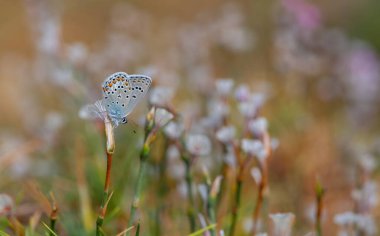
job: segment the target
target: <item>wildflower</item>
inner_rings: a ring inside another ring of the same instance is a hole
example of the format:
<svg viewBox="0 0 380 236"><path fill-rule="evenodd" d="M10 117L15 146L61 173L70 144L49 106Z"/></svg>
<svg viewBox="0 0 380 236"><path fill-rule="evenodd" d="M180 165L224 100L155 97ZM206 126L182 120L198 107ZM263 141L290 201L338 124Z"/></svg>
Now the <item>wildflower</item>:
<svg viewBox="0 0 380 236"><path fill-rule="evenodd" d="M366 233L366 235L372 235L376 234L377 228L376 230L376 225L373 219L370 215L358 214L351 212L347 211L349 212L345 212L335 215L334 219L334 223L342 227L343 228L349 226L356 226L358 230L360 230Z"/></svg>
<svg viewBox="0 0 380 236"><path fill-rule="evenodd" d="M255 117L255 116L264 103L265 99L265 97L264 95L259 93L260 94L252 94L247 101L242 101L244 102L239 103L239 110L242 115L247 118L251 118Z"/></svg>
<svg viewBox="0 0 380 236"><path fill-rule="evenodd" d="M234 81L231 79L222 79L217 81L216 80L215 86L216 84L216 92L221 96L227 96L231 93L231 89L232 91L234 85Z"/></svg>
<svg viewBox="0 0 380 236"><path fill-rule="evenodd" d="M249 130L255 135L260 136L266 132L267 132L268 123L266 119L262 117L260 117L249 121L248 126Z"/></svg>
<svg viewBox="0 0 380 236"><path fill-rule="evenodd" d="M10 196L9 196L6 194L0 194L0 217L2 216L6 216L10 214L13 208L13 201Z"/></svg>
<svg viewBox="0 0 380 236"><path fill-rule="evenodd" d="M356 227L366 235L375 235L377 232L376 223L372 216L368 215L361 214L357 214L356 217Z"/></svg>
<svg viewBox="0 0 380 236"><path fill-rule="evenodd" d="M258 140L248 139L243 139L241 145L242 150L249 155L254 156L256 156L260 161L264 161L268 154L262 142Z"/></svg>
<svg viewBox="0 0 380 236"><path fill-rule="evenodd" d="M375 181L366 181L360 189L357 189L352 192L352 197L358 204L361 209L361 210L368 211L375 208L378 202L378 187Z"/></svg>
<svg viewBox="0 0 380 236"><path fill-rule="evenodd" d="M355 213L351 212L343 212L345 213L336 214L334 217L334 223L340 226L351 225L355 222Z"/></svg>
<svg viewBox="0 0 380 236"><path fill-rule="evenodd" d="M165 87L155 87L157 88L153 88L149 98L149 103L153 106L163 107L168 106L169 102L172 100L174 93L173 89Z"/></svg>
<svg viewBox="0 0 380 236"><path fill-rule="evenodd" d="M170 112L165 109L161 108L157 108L155 112L154 122L155 122L156 127L161 127L165 126L168 122L174 118L174 115Z"/></svg>
<svg viewBox="0 0 380 236"><path fill-rule="evenodd" d="M359 160L359 164L363 170L369 173L370 173L376 168L377 164L375 158L370 154L365 154L361 156L360 155L358 162Z"/></svg>
<svg viewBox="0 0 380 236"><path fill-rule="evenodd" d="M289 236L291 235L291 231L295 218L294 214L292 213L278 213L276 214L270 214L270 217L273 222L274 226L274 235L277 236Z"/></svg>
<svg viewBox="0 0 380 236"><path fill-rule="evenodd" d="M243 102L248 101L250 96L250 92L249 88L245 85L240 85L240 87L239 85L235 91L235 97L238 102Z"/></svg>
<svg viewBox="0 0 380 236"><path fill-rule="evenodd" d="M236 131L235 127L231 126L226 126L221 128L216 132L216 136L217 140L225 144L232 142L235 137L235 133Z"/></svg>
<svg viewBox="0 0 380 236"><path fill-rule="evenodd" d="M204 135L200 134L189 134L186 138L186 147L187 149L192 155L197 156L201 156L208 155L211 151L211 143L208 137Z"/></svg>
<svg viewBox="0 0 380 236"><path fill-rule="evenodd" d="M171 139L178 139L182 134L184 130L184 127L182 122L176 121L171 121L165 126L164 131L165 135Z"/></svg>

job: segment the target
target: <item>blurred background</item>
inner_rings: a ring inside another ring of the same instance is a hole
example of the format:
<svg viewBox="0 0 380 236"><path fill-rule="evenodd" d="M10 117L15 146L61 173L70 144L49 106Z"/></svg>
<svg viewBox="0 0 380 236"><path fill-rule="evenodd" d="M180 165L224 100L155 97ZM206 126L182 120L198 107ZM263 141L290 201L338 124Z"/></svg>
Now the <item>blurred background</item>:
<svg viewBox="0 0 380 236"><path fill-rule="evenodd" d="M221 78L232 78L236 85L245 84L253 90L265 94L267 101L260 113L268 119L270 133L280 143L269 161L269 180L270 192L264 212L293 212L296 216L294 235L304 235L312 230L315 200L314 185L317 176L326 190L323 220L324 235L337 235L339 228L334 219L336 214L357 209L357 200L352 190L361 189L370 180L371 186L361 196L370 203L366 210L376 226L380 224L380 210L377 201L379 174L380 132L380 36L380 1L328 0L188 1L161 0L132 1L110 0L55 1L49 0L0 1L0 193L9 195L14 203L14 213L26 226L32 217L46 221L49 207L44 196L54 192L60 211L58 229L61 235L91 235L101 197L105 170L104 139L96 124L79 118L78 112L83 105L96 101L101 95L100 86L104 79L113 72L122 71L132 74L142 73L152 77L156 86L164 86L173 90L175 94L171 102L175 109L195 123L203 116L200 104L208 101L207 95L213 92L214 81ZM111 202L105 226L106 231L113 235L125 229L137 172L139 147L143 131L138 125L140 117L148 111L147 106L141 104L132 115L132 123L117 129L115 163L112 175L112 187L115 192ZM142 235L155 235L155 222L161 222L161 235L186 235L188 224L184 208L186 204L181 202L180 182L169 176L164 202L171 204L159 218L156 213L158 199L162 198L155 188L156 176L162 150L158 141L152 155L141 216L149 223L142 228ZM249 224L245 219L251 216L256 188L253 179L247 176L236 235L247 235ZM0 228L7 228L5 218L0 223ZM362 235L378 235L374 230ZM229 207L227 203L220 211L225 212ZM37 225L36 231L41 232L43 226ZM267 230L269 226L264 223L262 230ZM239 116L237 110L229 116ZM363 171L367 179L361 178Z"/></svg>

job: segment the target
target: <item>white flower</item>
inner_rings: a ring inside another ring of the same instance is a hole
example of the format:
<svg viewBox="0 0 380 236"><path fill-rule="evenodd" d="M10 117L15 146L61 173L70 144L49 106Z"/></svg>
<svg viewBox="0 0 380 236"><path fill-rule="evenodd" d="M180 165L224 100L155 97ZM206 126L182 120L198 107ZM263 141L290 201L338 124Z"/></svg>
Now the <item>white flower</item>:
<svg viewBox="0 0 380 236"><path fill-rule="evenodd" d="M231 126L226 126L221 128L216 132L216 136L217 140L223 143L228 143L232 142L235 137L236 130L235 127Z"/></svg>
<svg viewBox="0 0 380 236"><path fill-rule="evenodd" d="M265 101L265 97L263 94L259 93L255 94L251 94L248 100L239 103L239 110L242 115L247 118L253 118L257 113L260 108L261 108Z"/></svg>
<svg viewBox="0 0 380 236"><path fill-rule="evenodd" d="M366 235L375 235L377 232L376 223L372 216L368 215L357 214L356 217L356 225L358 229L366 233L364 234Z"/></svg>
<svg viewBox="0 0 380 236"><path fill-rule="evenodd" d="M235 91L235 98L240 102L248 101L250 96L250 92L249 88L245 85L240 85Z"/></svg>
<svg viewBox="0 0 380 236"><path fill-rule="evenodd" d="M11 213L13 206L13 201L10 196L9 196L6 194L0 194L0 217L8 215Z"/></svg>
<svg viewBox="0 0 380 236"><path fill-rule="evenodd" d="M253 156L256 156L260 161L264 161L268 154L262 142L258 140L247 139L243 139L241 145L242 150L246 153Z"/></svg>
<svg viewBox="0 0 380 236"><path fill-rule="evenodd" d="M157 108L155 112L155 124L157 127L161 127L165 126L168 122L174 118L174 115L170 112L165 109L161 108Z"/></svg>
<svg viewBox="0 0 380 236"><path fill-rule="evenodd" d="M174 93L173 89L165 87L156 87L152 89L149 99L149 103L154 106L167 106L173 97Z"/></svg>
<svg viewBox="0 0 380 236"><path fill-rule="evenodd" d="M182 134L184 130L184 127L182 122L178 122L172 121L165 126L164 131L165 135L169 137L171 139L178 139Z"/></svg>
<svg viewBox="0 0 380 236"><path fill-rule="evenodd" d="M356 218L356 214L352 212L343 212L345 213L336 214L334 217L334 223L340 226L351 225L355 222Z"/></svg>
<svg viewBox="0 0 380 236"><path fill-rule="evenodd" d="M336 224L342 227L350 226L354 226L358 228L358 230L365 232L365 235L375 235L377 231L376 224L372 216L363 214L358 214L351 212L346 212L335 215L334 220L335 224Z"/></svg>
<svg viewBox="0 0 380 236"><path fill-rule="evenodd" d="M234 84L234 81L231 79L220 79L222 80L217 80L215 84L216 86L216 91L219 95L224 96L228 96L231 92L233 88Z"/></svg>
<svg viewBox="0 0 380 236"><path fill-rule="evenodd" d="M259 135L259 136L267 132L268 123L266 119L262 117L260 117L249 121L248 126L249 130L255 135Z"/></svg>
<svg viewBox="0 0 380 236"><path fill-rule="evenodd" d="M261 183L262 179L262 175L260 169L256 167L255 167L251 169L251 175L253 178L257 186L258 185Z"/></svg>
<svg viewBox="0 0 380 236"><path fill-rule="evenodd" d="M362 189L357 189L352 192L352 197L358 204L361 209L370 211L376 207L378 203L378 189L377 185L375 181L366 181L361 188Z"/></svg>
<svg viewBox="0 0 380 236"><path fill-rule="evenodd" d="M273 222L274 226L274 236L290 236L291 234L292 227L295 219L295 217L293 213L279 213L275 214L270 214L270 217Z"/></svg>
<svg viewBox="0 0 380 236"><path fill-rule="evenodd" d="M370 173L376 168L377 164L375 159L374 156L373 156L369 154L365 154L358 157L360 166L366 171Z"/></svg>
<svg viewBox="0 0 380 236"><path fill-rule="evenodd" d="M189 134L186 139L186 147L189 152L193 155L197 156L201 156L208 155L211 151L211 143L208 137L204 135L198 134Z"/></svg>
<svg viewBox="0 0 380 236"><path fill-rule="evenodd" d="M230 110L229 106L225 103L222 101L218 99L219 100L211 100L208 104L208 111L211 116L214 116L222 118L223 117L229 114Z"/></svg>

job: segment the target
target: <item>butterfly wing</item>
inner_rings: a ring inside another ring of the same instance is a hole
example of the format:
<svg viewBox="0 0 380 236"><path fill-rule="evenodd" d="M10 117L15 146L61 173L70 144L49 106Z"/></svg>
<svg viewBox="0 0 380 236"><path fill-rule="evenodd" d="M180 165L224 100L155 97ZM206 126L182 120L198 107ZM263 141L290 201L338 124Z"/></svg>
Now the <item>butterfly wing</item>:
<svg viewBox="0 0 380 236"><path fill-rule="evenodd" d="M109 76L104 82L102 87L103 89L103 102L104 106L108 113L112 118L121 119L127 115L127 109L132 99L133 89L132 91L133 86L131 83L127 74L123 72L118 72Z"/></svg>
<svg viewBox="0 0 380 236"><path fill-rule="evenodd" d="M128 80L131 85L131 90L130 99L125 111L127 115L131 113L136 106L142 99L146 94L153 80L149 77L144 75L128 75Z"/></svg>
<svg viewBox="0 0 380 236"><path fill-rule="evenodd" d="M83 119L93 120L100 119L104 120L106 113L106 111L103 105L101 100L99 100L93 104L89 104L82 107L79 112L79 116Z"/></svg>

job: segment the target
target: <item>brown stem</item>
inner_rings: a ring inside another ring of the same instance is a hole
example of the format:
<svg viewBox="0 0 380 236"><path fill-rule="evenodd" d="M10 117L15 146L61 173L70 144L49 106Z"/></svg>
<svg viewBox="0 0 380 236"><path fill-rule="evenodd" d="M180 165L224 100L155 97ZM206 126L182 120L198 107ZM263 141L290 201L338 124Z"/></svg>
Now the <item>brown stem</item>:
<svg viewBox="0 0 380 236"><path fill-rule="evenodd" d="M110 183L110 177L112 162L112 156L114 156L110 153L107 153L107 165L105 181L104 192L107 192L108 194Z"/></svg>
<svg viewBox="0 0 380 236"><path fill-rule="evenodd" d="M102 228L104 218L106 213L109 197L109 196L110 176L112 163L112 158L113 154L108 152L107 153L107 165L105 181L103 197L102 202L96 224L96 234L97 236L101 236L102 235L101 230L101 226Z"/></svg>
<svg viewBox="0 0 380 236"><path fill-rule="evenodd" d="M254 212L252 217L253 221L252 235L255 235L256 233L257 228L258 224L258 220L262 203L263 203L264 195L264 190L265 186L263 181L262 181L259 186L259 190L257 198L255 207Z"/></svg>
<svg viewBox="0 0 380 236"><path fill-rule="evenodd" d="M270 138L269 134L265 131L262 137L262 141L266 150L267 154L267 156L265 160L261 162L260 160L256 160L259 164L259 168L262 176L261 181L258 187L258 193L255 208L252 217L253 222L252 235L255 235L258 225L258 221L264 198L264 195L267 187L268 181L268 171L267 160L271 155L272 152Z"/></svg>

